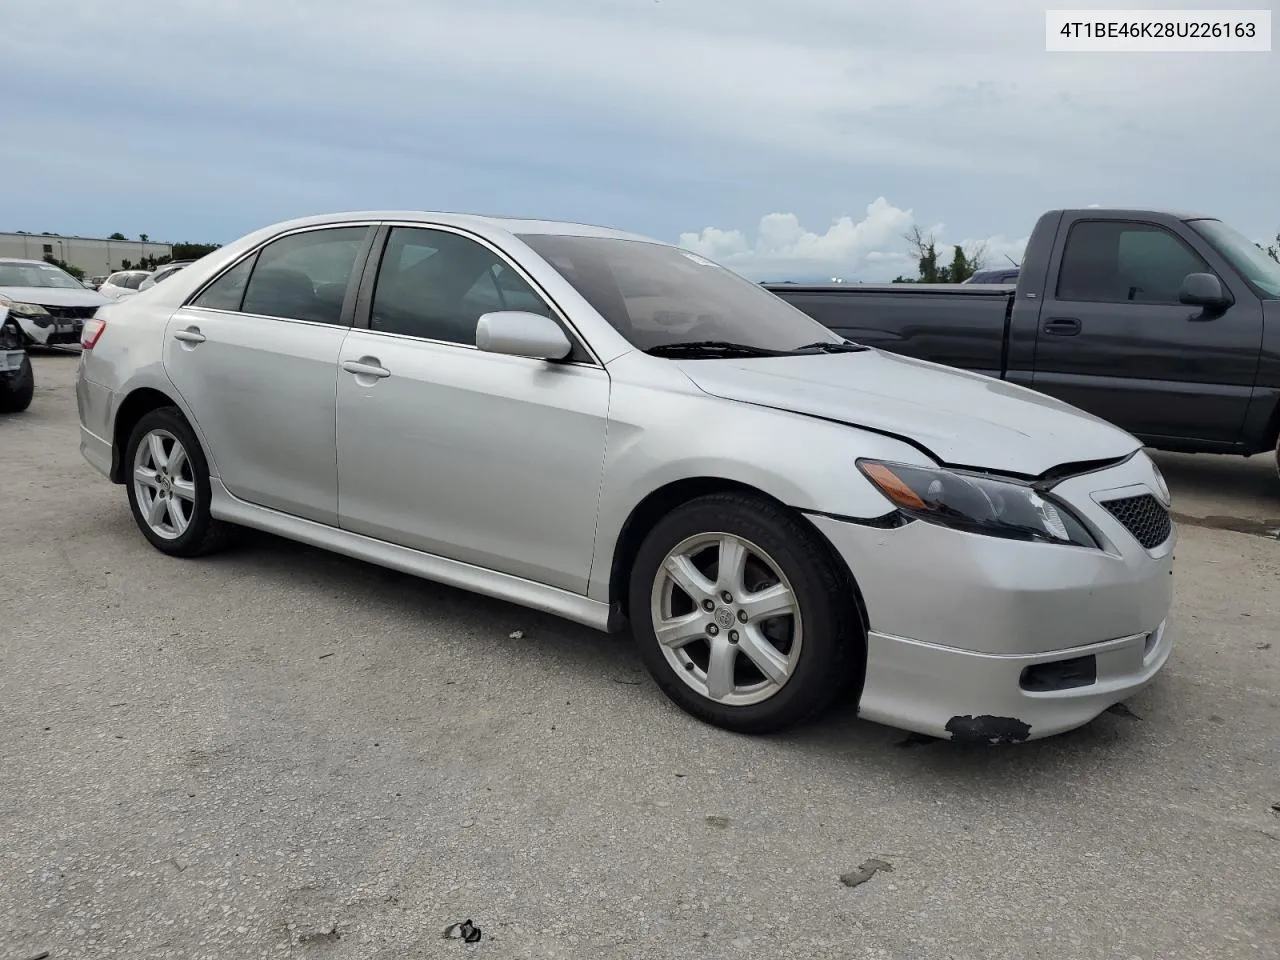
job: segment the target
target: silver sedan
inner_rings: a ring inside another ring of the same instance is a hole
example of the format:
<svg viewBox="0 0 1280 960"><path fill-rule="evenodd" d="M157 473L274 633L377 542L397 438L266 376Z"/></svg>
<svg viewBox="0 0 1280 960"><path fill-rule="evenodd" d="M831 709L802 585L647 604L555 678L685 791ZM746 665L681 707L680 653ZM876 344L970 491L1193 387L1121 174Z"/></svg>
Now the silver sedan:
<svg viewBox="0 0 1280 960"><path fill-rule="evenodd" d="M855 698L862 717L958 741L1011 742L1078 727L1153 680L1169 655L1173 529L1166 486L1133 436L1055 400L1010 384L864 348L841 338L757 285L695 254L636 235L576 224L380 211L308 218L275 225L233 242L148 290L101 309L85 328L77 388L83 456L125 491L140 531L160 551L184 558L216 550L238 526L262 530L610 630L630 629L656 682L682 709L717 726L754 734L809 719L840 698Z"/></svg>

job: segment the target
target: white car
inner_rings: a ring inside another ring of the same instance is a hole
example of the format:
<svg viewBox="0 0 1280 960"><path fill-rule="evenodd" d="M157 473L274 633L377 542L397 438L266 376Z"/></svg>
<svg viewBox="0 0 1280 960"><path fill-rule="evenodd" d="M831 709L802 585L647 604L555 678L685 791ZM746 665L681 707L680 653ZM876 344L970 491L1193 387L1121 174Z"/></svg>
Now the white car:
<svg viewBox="0 0 1280 960"><path fill-rule="evenodd" d="M150 288L176 274L194 261L174 261L159 267L150 275L142 280L138 288L139 292Z"/></svg>
<svg viewBox="0 0 1280 960"><path fill-rule="evenodd" d="M98 289L98 292L108 299L117 300L136 294L140 290L142 283L151 276L151 272L144 270L127 270L116 272L110 275Z"/></svg>
<svg viewBox="0 0 1280 960"><path fill-rule="evenodd" d="M0 306L8 309L9 316L16 321L22 333L25 346L49 346L77 344L80 340L84 321L93 316L97 309L110 301L99 293L86 288L83 283L57 266L38 260L0 258Z"/></svg>

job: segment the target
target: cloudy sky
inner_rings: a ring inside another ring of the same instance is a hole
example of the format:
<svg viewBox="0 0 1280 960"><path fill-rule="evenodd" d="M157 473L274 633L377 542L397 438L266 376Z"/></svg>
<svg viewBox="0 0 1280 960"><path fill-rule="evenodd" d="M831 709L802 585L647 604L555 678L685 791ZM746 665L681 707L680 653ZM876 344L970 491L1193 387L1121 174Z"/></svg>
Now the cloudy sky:
<svg viewBox="0 0 1280 960"><path fill-rule="evenodd" d="M1098 204L1189 208L1222 217L1260 240L1280 230L1279 54L1046 54L1044 6L1021 0L894 0L421 0L47 0L5 6L0 83L0 229L222 242L279 219L316 212L369 208L437 209L579 220L622 227L697 248L757 279L823 275L882 280L908 270L902 234L915 223L949 242L986 239L993 254L1017 255L1038 214L1054 206ZM1197 8L1249 6L1198 0Z"/></svg>

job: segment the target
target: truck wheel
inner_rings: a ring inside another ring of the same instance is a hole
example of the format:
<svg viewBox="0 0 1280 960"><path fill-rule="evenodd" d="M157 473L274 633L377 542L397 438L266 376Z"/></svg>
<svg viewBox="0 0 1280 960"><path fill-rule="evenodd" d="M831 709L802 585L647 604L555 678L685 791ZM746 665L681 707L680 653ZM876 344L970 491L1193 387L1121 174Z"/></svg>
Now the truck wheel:
<svg viewBox="0 0 1280 960"><path fill-rule="evenodd" d="M228 526L212 517L210 510L211 490L208 465L194 433L179 410L174 407L163 407L145 414L133 428L126 449L126 489L132 513L141 532L156 549L171 556L193 557L213 552L224 545L228 536Z"/></svg>
<svg viewBox="0 0 1280 960"><path fill-rule="evenodd" d="M683 710L711 724L737 732L757 734L781 730L814 717L838 700L865 668L865 637L851 590L838 573L827 546L790 511L763 498L733 494L715 494L686 503L658 522L641 545L630 577L629 610L639 654L660 688Z"/></svg>
<svg viewBox="0 0 1280 960"><path fill-rule="evenodd" d="M34 392L34 376L30 356L25 356L17 374L5 380L0 380L0 413L16 413L24 411L30 406Z"/></svg>

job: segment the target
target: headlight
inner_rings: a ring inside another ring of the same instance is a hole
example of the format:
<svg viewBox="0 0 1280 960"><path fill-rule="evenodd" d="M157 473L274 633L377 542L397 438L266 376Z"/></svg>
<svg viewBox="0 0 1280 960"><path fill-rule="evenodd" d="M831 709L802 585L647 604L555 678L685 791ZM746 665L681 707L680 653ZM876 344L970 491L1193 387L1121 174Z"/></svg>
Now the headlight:
<svg viewBox="0 0 1280 960"><path fill-rule="evenodd" d="M1052 500L1025 483L941 469L859 459L857 464L861 472L905 515L955 529L1004 538L1074 545L1097 548L1098 544L1081 522L1064 504Z"/></svg>
<svg viewBox="0 0 1280 960"><path fill-rule="evenodd" d="M0 297L0 305L6 306L12 314L16 315L33 317L38 316L48 316L48 312L44 307L37 304L14 301L4 297Z"/></svg>

